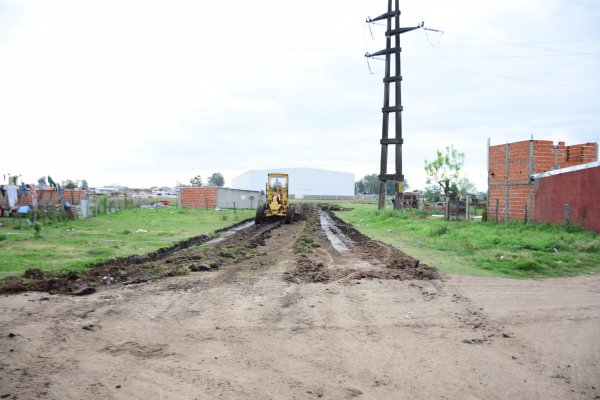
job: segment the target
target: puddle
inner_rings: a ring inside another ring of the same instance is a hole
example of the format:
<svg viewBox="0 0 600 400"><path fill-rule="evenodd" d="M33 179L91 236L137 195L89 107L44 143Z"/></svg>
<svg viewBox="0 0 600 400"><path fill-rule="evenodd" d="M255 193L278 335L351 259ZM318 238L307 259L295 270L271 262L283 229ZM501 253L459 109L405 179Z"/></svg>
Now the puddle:
<svg viewBox="0 0 600 400"><path fill-rule="evenodd" d="M343 234L335 224L331 218L325 213L319 211L320 224L332 246L338 251L349 251L349 246L345 243L351 243L351 240Z"/></svg>
<svg viewBox="0 0 600 400"><path fill-rule="evenodd" d="M248 228L254 225L255 223L254 221L250 221L246 223L238 226L237 226L222 233L217 237L206 242L205 244L212 244L217 243L222 241L226 238L240 231Z"/></svg>

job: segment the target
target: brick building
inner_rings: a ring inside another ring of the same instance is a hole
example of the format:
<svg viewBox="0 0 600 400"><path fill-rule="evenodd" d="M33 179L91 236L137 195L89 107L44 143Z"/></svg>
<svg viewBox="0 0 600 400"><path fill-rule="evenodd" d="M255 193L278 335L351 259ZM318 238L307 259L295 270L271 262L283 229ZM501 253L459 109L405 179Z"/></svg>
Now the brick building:
<svg viewBox="0 0 600 400"><path fill-rule="evenodd" d="M254 208L258 205L259 191L243 190L215 187L180 187L178 202L182 208L205 208L209 209L220 208Z"/></svg>
<svg viewBox="0 0 600 400"><path fill-rule="evenodd" d="M507 221L511 220L530 221L535 219L536 194L531 175L591 162L598 160L598 148L597 143L588 143L566 146L564 142L560 142L556 146L552 141L540 140L529 140L492 146L488 145L488 218L492 220Z"/></svg>
<svg viewBox="0 0 600 400"><path fill-rule="evenodd" d="M536 210L535 217L535 222L548 222L557 224L576 223L582 223L585 229L592 230L600 233L600 201L598 201L598 193L600 193L600 161L594 162L533 175L535 186L535 206Z"/></svg>

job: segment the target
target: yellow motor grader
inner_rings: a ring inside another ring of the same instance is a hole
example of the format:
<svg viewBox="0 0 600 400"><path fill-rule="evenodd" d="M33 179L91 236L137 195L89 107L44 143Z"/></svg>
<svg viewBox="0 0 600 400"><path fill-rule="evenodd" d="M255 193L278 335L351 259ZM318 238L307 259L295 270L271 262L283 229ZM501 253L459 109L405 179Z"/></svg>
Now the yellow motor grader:
<svg viewBox="0 0 600 400"><path fill-rule="evenodd" d="M262 223L265 218L278 217L284 217L286 225L292 223L294 216L295 206L289 204L288 194L289 184L289 178L287 174L277 173L269 173L266 188L266 202L264 203L259 202L256 214L255 223L258 224Z"/></svg>

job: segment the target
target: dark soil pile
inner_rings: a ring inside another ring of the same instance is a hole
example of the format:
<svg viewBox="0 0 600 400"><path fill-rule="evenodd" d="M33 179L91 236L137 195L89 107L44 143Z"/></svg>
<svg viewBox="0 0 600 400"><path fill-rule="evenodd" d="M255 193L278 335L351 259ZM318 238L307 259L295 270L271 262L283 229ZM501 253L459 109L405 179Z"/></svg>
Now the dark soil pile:
<svg viewBox="0 0 600 400"><path fill-rule="evenodd" d="M284 279L291 283L326 283L344 278L349 279L387 279L410 280L429 280L440 279L441 275L437 269L426 265L396 248L379 241L373 240L358 231L353 227L334 215L331 211L334 207L319 205L320 210L327 212L329 216L334 222L336 226L344 235L352 240L353 244L352 252L356 257L356 262L367 261L377 265L384 264L383 268L360 269L339 267L329 268L321 262L313 259L310 254L303 254L295 260L294 267L284 274ZM307 214L306 225L298 240L305 240L305 236L309 236L315 241L325 241L318 225L317 211L314 207L304 210Z"/></svg>

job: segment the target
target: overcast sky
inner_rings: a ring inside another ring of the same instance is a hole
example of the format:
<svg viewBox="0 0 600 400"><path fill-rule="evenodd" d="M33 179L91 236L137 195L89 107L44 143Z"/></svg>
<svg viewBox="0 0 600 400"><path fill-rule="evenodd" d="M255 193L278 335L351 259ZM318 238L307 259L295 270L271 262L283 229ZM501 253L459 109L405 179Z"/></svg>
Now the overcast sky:
<svg viewBox="0 0 600 400"><path fill-rule="evenodd" d="M384 25L372 25L372 35L364 20L386 12L386 0L342 0L171 1L0 0L0 174L21 174L25 181L33 183L41 176L51 175L55 181L87 179L91 186L121 184L131 187L174 186L200 173L204 179L216 170L224 174L227 183L249 169L293 167L322 168L355 173L355 179L379 170L384 61L371 60L372 75L363 54L385 48ZM404 174L412 188L424 188L424 160L433 158L436 149L452 144L466 154L465 173L482 190L486 190L486 139L495 144L531 139L563 140L570 144L600 140L600 3L595 0L402 0L402 26L413 26L424 20L426 27L443 30L443 34L418 30L402 35Z"/></svg>

